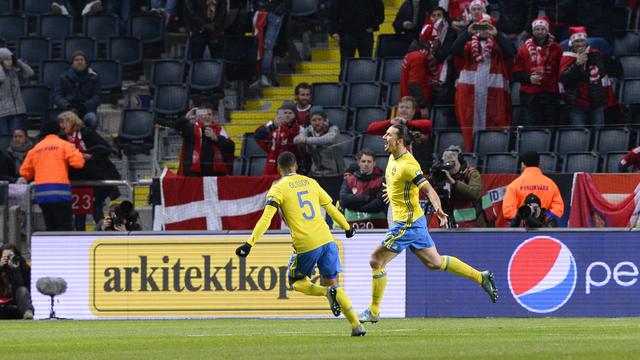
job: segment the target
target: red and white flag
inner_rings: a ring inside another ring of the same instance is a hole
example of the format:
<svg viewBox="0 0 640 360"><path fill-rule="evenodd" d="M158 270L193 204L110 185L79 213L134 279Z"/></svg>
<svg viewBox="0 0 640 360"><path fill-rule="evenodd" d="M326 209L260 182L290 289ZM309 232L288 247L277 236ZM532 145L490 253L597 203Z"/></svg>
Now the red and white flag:
<svg viewBox="0 0 640 360"><path fill-rule="evenodd" d="M156 207L154 222L154 230L243 230L252 229L262 214L265 203L265 197L273 182L277 180L277 176L251 177L189 177L177 176L170 172L165 172L161 177L161 189L162 205ZM273 219L270 229L280 229L280 218L277 214Z"/></svg>

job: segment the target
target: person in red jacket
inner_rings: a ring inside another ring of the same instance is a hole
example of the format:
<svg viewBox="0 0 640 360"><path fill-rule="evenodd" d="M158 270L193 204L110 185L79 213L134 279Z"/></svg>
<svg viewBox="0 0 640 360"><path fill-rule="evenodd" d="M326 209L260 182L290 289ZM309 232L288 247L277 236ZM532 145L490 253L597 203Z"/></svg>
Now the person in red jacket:
<svg viewBox="0 0 640 360"><path fill-rule="evenodd" d="M548 126L555 125L559 106L559 90L558 86L560 62L563 51L562 47L549 32L549 20L544 16L533 21L532 26L533 36L521 45L518 51L513 69L514 81L521 83L520 92L520 102L523 106L519 125L530 126Z"/></svg>
<svg viewBox="0 0 640 360"><path fill-rule="evenodd" d="M618 171L622 173L629 172L633 166L633 172L640 172L640 146L639 146L629 151L619 162L618 165Z"/></svg>
<svg viewBox="0 0 640 360"><path fill-rule="evenodd" d="M277 159L280 154L286 151L292 152L296 157L299 163L303 159L298 147L293 140L300 132L300 126L297 119L296 106L292 101L285 101L280 108L276 117L273 121L269 121L266 125L259 127L255 132L254 137L258 145L267 152L267 157L264 170L262 175L278 175Z"/></svg>
<svg viewBox="0 0 640 360"><path fill-rule="evenodd" d="M427 115L431 106L431 89L432 85L437 78L438 65L435 55L435 47L440 43L437 41L438 33L431 19L427 18L419 36L419 40L412 43L408 53L404 56L400 78L400 97L411 96L415 99L424 117Z"/></svg>

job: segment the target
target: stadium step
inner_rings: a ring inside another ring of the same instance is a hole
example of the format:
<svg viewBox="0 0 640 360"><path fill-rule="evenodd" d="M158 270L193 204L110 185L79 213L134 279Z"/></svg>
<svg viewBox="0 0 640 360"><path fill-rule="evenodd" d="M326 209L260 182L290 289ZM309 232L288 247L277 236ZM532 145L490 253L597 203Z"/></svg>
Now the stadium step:
<svg viewBox="0 0 640 360"><path fill-rule="evenodd" d="M340 61L340 56L338 48L313 48L311 57L313 61Z"/></svg>
<svg viewBox="0 0 640 360"><path fill-rule="evenodd" d="M404 1L405 0L384 0L384 3L385 7L400 7Z"/></svg>
<svg viewBox="0 0 640 360"><path fill-rule="evenodd" d="M294 92L294 87L272 87L263 89L263 94L262 94L264 99L283 99L281 98L292 99Z"/></svg>
<svg viewBox="0 0 640 360"><path fill-rule="evenodd" d="M291 100L291 98L276 98L272 99L257 99L247 100L245 104L245 109L255 111L274 111L278 109L283 102L287 100Z"/></svg>
<svg viewBox="0 0 640 360"><path fill-rule="evenodd" d="M317 82L334 82L338 81L338 74L290 74L288 75L280 75L279 80L280 84L290 86L294 86L302 82L306 82L310 84Z"/></svg>
<svg viewBox="0 0 640 360"><path fill-rule="evenodd" d="M295 69L296 73L305 74L330 74L339 75L340 71L340 61L326 61L324 62L302 62L295 65Z"/></svg>

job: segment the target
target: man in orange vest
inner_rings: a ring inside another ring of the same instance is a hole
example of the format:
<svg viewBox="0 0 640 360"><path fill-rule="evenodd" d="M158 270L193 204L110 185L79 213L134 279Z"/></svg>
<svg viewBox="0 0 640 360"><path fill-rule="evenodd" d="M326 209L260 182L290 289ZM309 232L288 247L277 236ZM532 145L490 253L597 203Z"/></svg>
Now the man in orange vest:
<svg viewBox="0 0 640 360"><path fill-rule="evenodd" d="M517 215L517 209L525 203L525 198L532 193L540 199L540 207L547 209L550 216L554 216L558 218L562 217L564 210L564 203L557 185L554 181L544 175L539 167L540 158L538 153L534 151L530 151L521 155L522 174L516 179L508 185L503 201L503 216L507 219L511 220Z"/></svg>
<svg viewBox="0 0 640 360"><path fill-rule="evenodd" d="M27 180L31 181L35 178L35 184L34 198L42 210L47 231L72 231L71 188L68 173L69 166L78 169L84 167L85 159L80 151L70 142L57 137L60 130L59 124L54 120L43 124L41 134L44 138L28 152L20 169L20 175Z"/></svg>

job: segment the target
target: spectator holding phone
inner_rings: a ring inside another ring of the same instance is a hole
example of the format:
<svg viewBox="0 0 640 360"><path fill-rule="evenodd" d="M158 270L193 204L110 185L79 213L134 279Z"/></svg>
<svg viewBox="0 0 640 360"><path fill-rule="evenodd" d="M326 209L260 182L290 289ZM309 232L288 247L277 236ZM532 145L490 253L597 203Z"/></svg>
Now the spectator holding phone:
<svg viewBox="0 0 640 360"><path fill-rule="evenodd" d="M485 14L476 19L469 29L461 34L454 44L452 52L458 59L461 69L459 78L456 85L455 102L456 117L460 123L466 151L472 151L474 133L485 128L510 128L512 110L510 92L510 83L511 75L510 62L516 52L509 39L497 31L494 19Z"/></svg>
<svg viewBox="0 0 640 360"><path fill-rule="evenodd" d="M294 144L294 138L301 132L301 128L297 119L296 106L292 101L285 101L278 111L275 119L258 128L254 134L254 137L260 147L267 152L267 157L264 170L263 175L278 175L277 159L280 154L286 151L292 152L300 163L302 159L302 154L299 149L298 145Z"/></svg>
<svg viewBox="0 0 640 360"><path fill-rule="evenodd" d="M213 105L209 103L203 103L197 108L193 108L181 119L175 124L175 128L180 132L183 138L183 145L178 174L186 176L223 176L232 174L235 145L222 126L214 121Z"/></svg>
<svg viewBox="0 0 640 360"><path fill-rule="evenodd" d="M26 109L20 89L20 81L25 80L34 75L34 71L23 61L15 58L14 54L7 48L0 48L0 64L1 68L0 73L0 135L11 135L16 128L24 128L26 124Z"/></svg>

